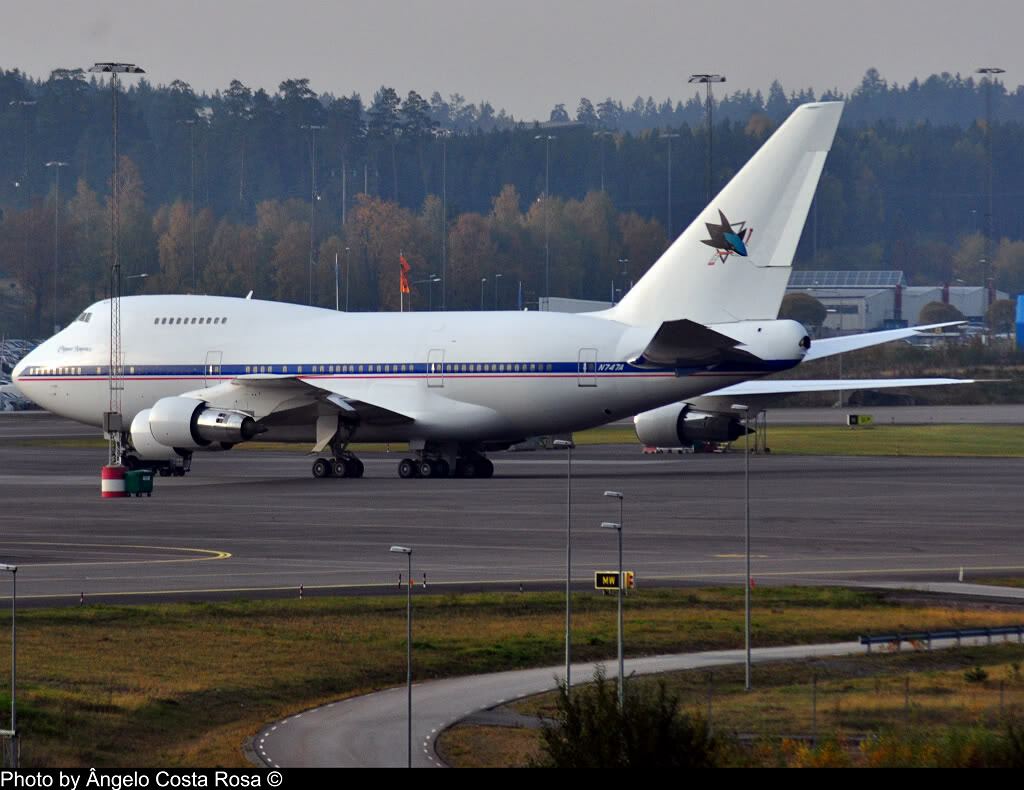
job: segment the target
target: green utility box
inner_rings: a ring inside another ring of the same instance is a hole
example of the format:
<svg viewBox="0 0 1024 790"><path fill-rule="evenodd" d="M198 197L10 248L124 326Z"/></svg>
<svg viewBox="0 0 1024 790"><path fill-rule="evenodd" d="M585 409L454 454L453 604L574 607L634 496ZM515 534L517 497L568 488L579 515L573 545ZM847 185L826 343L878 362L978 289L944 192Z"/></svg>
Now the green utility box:
<svg viewBox="0 0 1024 790"><path fill-rule="evenodd" d="M153 471L148 469L140 469L142 470L127 471L125 474L125 491L128 496L134 494L137 498L144 493L150 497L153 490Z"/></svg>

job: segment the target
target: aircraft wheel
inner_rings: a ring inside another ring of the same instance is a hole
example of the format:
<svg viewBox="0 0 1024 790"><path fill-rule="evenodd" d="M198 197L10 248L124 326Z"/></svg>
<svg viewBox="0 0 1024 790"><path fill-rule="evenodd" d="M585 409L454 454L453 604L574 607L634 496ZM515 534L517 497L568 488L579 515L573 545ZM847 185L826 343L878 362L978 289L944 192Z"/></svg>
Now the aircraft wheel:
<svg viewBox="0 0 1024 790"><path fill-rule="evenodd" d="M436 476L442 478L446 478L450 475L451 469L449 464L445 459L441 459L436 462L437 466Z"/></svg>
<svg viewBox="0 0 1024 790"><path fill-rule="evenodd" d="M331 475L332 471L330 462L323 458L319 458L312 464L312 473L314 478L319 479L327 478Z"/></svg>
<svg viewBox="0 0 1024 790"><path fill-rule="evenodd" d="M351 476L349 464L345 459L337 459L333 461L333 476L340 478Z"/></svg>
<svg viewBox="0 0 1024 790"><path fill-rule="evenodd" d="M425 478L429 478L437 476L438 469L433 461L425 460L419 463L419 475Z"/></svg>
<svg viewBox="0 0 1024 790"><path fill-rule="evenodd" d="M401 479L409 479L415 477L417 472L416 466L412 460L408 459L403 459L398 466L398 473Z"/></svg>
<svg viewBox="0 0 1024 790"><path fill-rule="evenodd" d="M484 458L480 458L473 464L474 477L483 479L492 478L494 469L492 462L488 459Z"/></svg>
<svg viewBox="0 0 1024 790"><path fill-rule="evenodd" d="M356 478L361 478L364 473L364 465L359 458L354 457L349 460L349 476Z"/></svg>
<svg viewBox="0 0 1024 790"><path fill-rule="evenodd" d="M173 469L172 475L176 477L183 477L185 474L185 468L177 467Z"/></svg>
<svg viewBox="0 0 1024 790"><path fill-rule="evenodd" d="M171 475L172 470L168 466L164 465L159 468L158 472L159 476L163 477L167 477Z"/></svg>
<svg viewBox="0 0 1024 790"><path fill-rule="evenodd" d="M122 464L126 469L130 471L138 469L140 464L139 459L132 455L127 455L122 458Z"/></svg>

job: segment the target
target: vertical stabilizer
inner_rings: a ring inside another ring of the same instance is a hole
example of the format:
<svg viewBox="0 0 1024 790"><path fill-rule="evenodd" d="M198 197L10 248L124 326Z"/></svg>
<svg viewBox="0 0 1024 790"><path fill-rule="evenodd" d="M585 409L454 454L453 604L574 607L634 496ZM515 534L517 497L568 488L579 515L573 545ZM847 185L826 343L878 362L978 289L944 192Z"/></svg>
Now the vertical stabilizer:
<svg viewBox="0 0 1024 790"><path fill-rule="evenodd" d="M843 107L842 101L800 105L616 306L602 315L634 326L655 326L662 322L686 318L704 324L753 319L776 319L788 280L794 255L827 154L832 143Z"/></svg>

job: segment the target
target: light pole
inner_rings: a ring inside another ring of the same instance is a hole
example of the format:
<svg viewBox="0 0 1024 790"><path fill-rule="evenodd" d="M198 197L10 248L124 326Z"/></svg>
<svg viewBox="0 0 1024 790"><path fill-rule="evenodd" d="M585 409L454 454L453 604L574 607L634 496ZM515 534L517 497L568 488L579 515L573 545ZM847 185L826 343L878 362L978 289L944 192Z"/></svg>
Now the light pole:
<svg viewBox="0 0 1024 790"><path fill-rule="evenodd" d="M109 436L108 465L120 465L122 453L121 394L124 384L120 318L121 272L119 258L119 157L118 148L119 116L118 112L119 74L141 74L146 72L135 64L111 62L94 63L89 71L93 73L109 73L111 77L112 111L112 167L111 190L111 233L110 328L108 377L109 404L108 410L104 415L104 430Z"/></svg>
<svg viewBox="0 0 1024 790"><path fill-rule="evenodd" d="M390 546L390 552L406 554L408 561L407 597L407 725L408 758L407 767L411 769L412 741L412 728L411 724L412 714L411 652L411 591L412 587L411 564L412 548L397 546Z"/></svg>
<svg viewBox="0 0 1024 790"><path fill-rule="evenodd" d="M193 118L178 121L189 126L190 134L190 205L189 211L191 244L192 284L192 292L194 293L196 289L195 265L196 261L195 248L194 209L195 200L194 157L194 130L198 119Z"/></svg>
<svg viewBox="0 0 1024 790"><path fill-rule="evenodd" d="M617 498L619 502L620 518L618 523L604 522L600 525L604 528L615 528L618 534L618 577L619 581L618 600L618 679L619 707L621 712L624 702L624 669L623 646L623 606L624 586L622 552L623 506L624 495L620 492L612 491L605 491L603 496Z"/></svg>
<svg viewBox="0 0 1024 790"><path fill-rule="evenodd" d="M315 234L315 208L318 197L316 185L316 132L327 129L326 125L302 124L301 128L311 130L311 212L310 235L309 276L309 304L312 305L312 293L313 271L315 252L314 242Z"/></svg>
<svg viewBox="0 0 1024 790"><path fill-rule="evenodd" d="M339 276L339 256L337 251L335 257L335 269L336 311L340 311L340 299Z"/></svg>
<svg viewBox="0 0 1024 790"><path fill-rule="evenodd" d="M449 128L435 130L435 134L442 138L442 212L441 247L442 270L441 274L442 290L442 311L446 310L446 259L447 235L446 190L446 141L452 132Z"/></svg>
<svg viewBox="0 0 1024 790"><path fill-rule="evenodd" d="M666 133L660 136L668 141L668 164L667 171L668 189L667 212L667 233L669 246L674 240L672 226L672 140L680 136L676 133Z"/></svg>
<svg viewBox="0 0 1024 790"><path fill-rule="evenodd" d="M688 83L702 83L707 85L707 127L708 141L707 150L706 183L707 195L706 202L710 204L711 198L712 162L712 111L713 105L711 92L713 83L726 83L726 77L716 74L694 74L689 78Z"/></svg>
<svg viewBox="0 0 1024 790"><path fill-rule="evenodd" d="M25 197L25 205L28 205L31 195L28 189L28 127L29 123L28 112L25 108L38 104L35 100L9 100L9 107L22 107L23 129L23 170L21 182L15 182L15 187L25 187L23 193Z"/></svg>
<svg viewBox="0 0 1024 790"><path fill-rule="evenodd" d="M605 138L608 137L613 136L612 132L603 129L594 132L592 136L600 138L601 165L600 176L600 188L602 193L605 192Z"/></svg>
<svg viewBox="0 0 1024 790"><path fill-rule="evenodd" d="M985 75L986 91L986 188L987 196L986 215L985 264L983 268L983 285L985 289L985 301L986 307L990 305L989 273L988 261L992 259L991 248L993 233L993 173L991 128L992 122L992 83L995 75L1005 73L1004 69L996 67L985 67L974 70L976 73Z"/></svg>
<svg viewBox="0 0 1024 790"><path fill-rule="evenodd" d="M573 442L568 440L556 439L552 442L555 447L564 447L568 450L567 463L567 509L566 532L566 614L565 621L566 691L567 695L571 694L571 555L571 537L572 473L571 475Z"/></svg>
<svg viewBox="0 0 1024 790"><path fill-rule="evenodd" d="M484 309L484 284L488 278L481 278L481 289L480 310L483 311Z"/></svg>
<svg viewBox="0 0 1024 790"><path fill-rule="evenodd" d="M426 278L412 282L411 285L415 286L424 283L429 283L430 303L430 311L432 311L432 287L433 283L439 280L436 274L431 274ZM410 296L410 312L412 309L412 304L411 293Z"/></svg>
<svg viewBox="0 0 1024 790"><path fill-rule="evenodd" d="M125 277L124 279L126 282L135 279L143 279L148 277L150 273L140 273L142 274L130 275Z"/></svg>
<svg viewBox="0 0 1024 790"><path fill-rule="evenodd" d="M12 647L11 660L11 700L10 731L0 731L2 735L9 737L11 746L11 766L17 770L19 752L17 739L16 716L16 644L16 574L18 567L14 565L0 564L0 571L10 572L12 581L11 628L11 643Z"/></svg>
<svg viewBox="0 0 1024 790"><path fill-rule="evenodd" d="M500 273L496 273L494 277L494 308L496 312L498 309L498 280L504 275Z"/></svg>
<svg viewBox="0 0 1024 790"><path fill-rule="evenodd" d="M345 247L346 255L346 312L349 312L349 286L350 278L349 280L350 266L350 247Z"/></svg>
<svg viewBox="0 0 1024 790"><path fill-rule="evenodd" d="M545 296L549 301L550 297L550 286L549 273L550 265L549 242L549 218L548 214L549 192L550 158L550 141L557 138L552 135L535 135L536 140L544 139L545 143L546 164L545 172L544 214L545 236Z"/></svg>
<svg viewBox="0 0 1024 790"><path fill-rule="evenodd" d="M750 500L749 477L749 406L742 404L733 404L731 409L744 412L745 466L745 555L746 559L744 583L745 591L745 691L751 691L751 648L750 625L750 591L751 569L750 544Z"/></svg>
<svg viewBox="0 0 1024 790"><path fill-rule="evenodd" d="M626 258L619 258L618 262L622 268L623 280L623 286L622 291L624 295L633 285L629 277L629 269L630 259Z"/></svg>
<svg viewBox="0 0 1024 790"><path fill-rule="evenodd" d="M53 160L55 161L46 162L45 167L53 167L55 171L55 250L54 267L53 290L53 323L54 335L59 331L57 315L58 315L57 302L57 288L59 253L59 228L60 202L60 180L59 176L61 167L69 166L67 162Z"/></svg>

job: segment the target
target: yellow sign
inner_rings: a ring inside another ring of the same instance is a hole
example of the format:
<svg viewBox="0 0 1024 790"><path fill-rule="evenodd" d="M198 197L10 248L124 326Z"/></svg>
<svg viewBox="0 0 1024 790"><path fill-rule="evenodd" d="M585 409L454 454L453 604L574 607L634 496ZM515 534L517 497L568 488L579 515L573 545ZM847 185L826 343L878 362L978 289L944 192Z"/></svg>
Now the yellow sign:
<svg viewBox="0 0 1024 790"><path fill-rule="evenodd" d="M604 590L615 590L619 589L619 573L616 571L596 571L594 583L595 589ZM634 589L634 572L626 571L623 574L625 581L625 589Z"/></svg>
<svg viewBox="0 0 1024 790"><path fill-rule="evenodd" d="M873 424L873 419L872 415L868 415L848 414L848 426L864 426Z"/></svg>
<svg viewBox="0 0 1024 790"><path fill-rule="evenodd" d="M617 571L595 571L595 589L606 590L617 590L619 587L619 575Z"/></svg>

